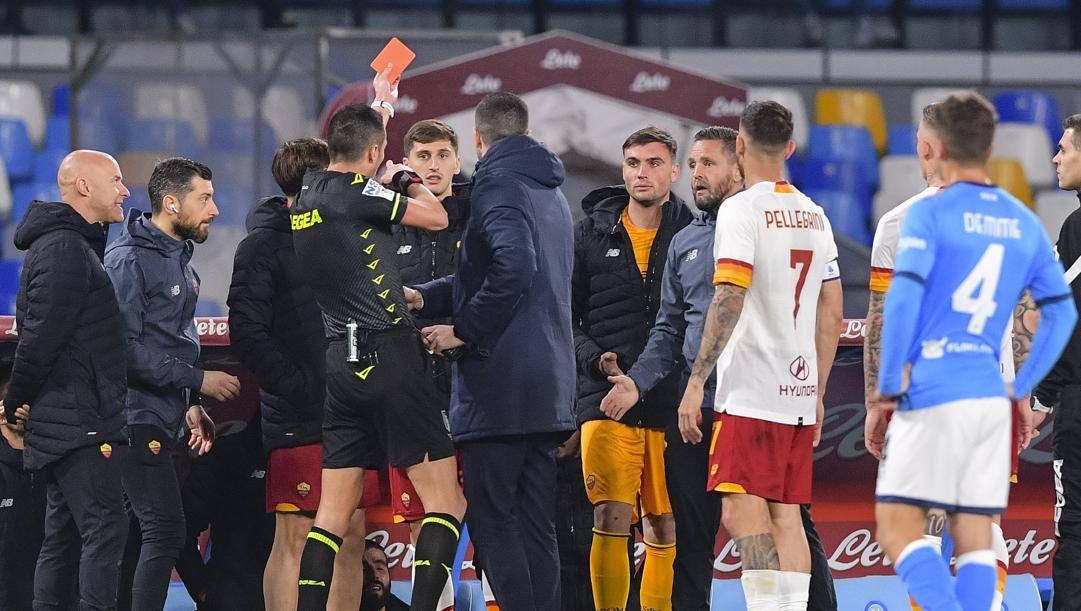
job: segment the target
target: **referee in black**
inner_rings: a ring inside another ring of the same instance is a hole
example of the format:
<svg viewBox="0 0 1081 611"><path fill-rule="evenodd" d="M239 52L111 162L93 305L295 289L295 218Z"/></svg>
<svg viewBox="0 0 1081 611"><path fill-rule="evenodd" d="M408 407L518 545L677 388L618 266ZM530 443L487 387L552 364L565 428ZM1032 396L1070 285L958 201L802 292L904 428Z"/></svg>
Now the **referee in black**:
<svg viewBox="0 0 1081 611"><path fill-rule="evenodd" d="M433 610L451 570L466 502L458 485L455 453L433 381L429 356L407 309L396 260L398 240L392 233L391 225L402 224L432 231L444 229L449 221L442 205L414 172L402 165L389 162L380 179L374 178L384 159L386 136L383 119L374 109L360 104L343 107L330 119L327 138L330 163L325 171L309 171L290 214L295 250L323 312L325 330L330 343L326 353L327 391L323 427L322 495L314 523L306 541L300 565L298 607L300 611L325 610L333 571L334 559L362 491L364 470L389 465L405 468L426 510L415 552L415 574L412 609ZM388 101L375 103L386 109Z"/></svg>
<svg viewBox="0 0 1081 611"><path fill-rule="evenodd" d="M1054 407L1053 463L1056 497L1054 520L1058 547L1053 559L1054 609L1060 611L1081 609L1081 524L1081 325L1078 325L1057 364L1034 392L1034 423L1037 427ZM1058 144L1058 151L1053 160L1056 166L1059 187L1064 190L1075 191L1081 200L1081 113L1065 119L1063 134ZM1076 303L1081 303L1081 211L1076 208L1064 221L1056 246ZM1023 319L1027 333L1019 335L1021 340L1032 341L1031 321L1027 316Z"/></svg>

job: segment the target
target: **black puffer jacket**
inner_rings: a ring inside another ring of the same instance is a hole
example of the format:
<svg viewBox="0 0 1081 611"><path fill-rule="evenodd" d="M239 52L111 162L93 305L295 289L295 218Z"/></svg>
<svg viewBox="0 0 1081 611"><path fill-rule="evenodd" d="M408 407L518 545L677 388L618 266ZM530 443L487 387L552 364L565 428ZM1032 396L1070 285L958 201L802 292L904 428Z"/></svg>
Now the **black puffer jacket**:
<svg viewBox="0 0 1081 611"><path fill-rule="evenodd" d="M572 288L576 359L578 366L577 417L579 423L608 418L599 409L601 401L612 386L597 369L598 360L604 352L616 352L620 369L626 372L643 350L658 310L666 255L671 238L692 220L693 215L675 194L664 204L662 221L652 245L647 275L644 281L637 265L631 241L621 221L621 214L630 201L625 188L618 186L597 189L583 199L582 206L586 216L575 229L575 263ZM637 405L629 410L620 421L626 424L649 427L665 427L665 412L678 407L678 374L672 374L643 396Z"/></svg>
<svg viewBox="0 0 1081 611"><path fill-rule="evenodd" d="M416 286L454 273L457 265L459 247L468 216L469 183L453 184L453 194L442 201L448 216L448 225L444 230L433 232L398 224L392 225L392 231L399 241L397 256L403 286ZM437 389L442 393L444 399L448 402L451 390L451 368L448 360L438 355L432 355L433 373ZM414 323L418 328L438 324L453 324L450 318L426 319L415 316Z"/></svg>
<svg viewBox="0 0 1081 611"><path fill-rule="evenodd" d="M448 216L448 226L442 231L432 232L399 224L392 225L393 234L399 239L398 262L403 286L415 286L435 279L453 274L457 265L458 251L468 212L469 183L453 185L453 194L442 201ZM450 324L450 319L422 319L418 317L415 321L418 327L436 324Z"/></svg>
<svg viewBox="0 0 1081 611"><path fill-rule="evenodd" d="M106 235L102 224L88 223L66 203L33 202L16 230L14 243L19 250L27 250L16 303L19 339L11 380L4 402L10 419L16 406L28 404L31 408L24 458L27 469L40 469L80 447L124 440L124 403L127 390L125 345L118 301L102 263Z"/></svg>
<svg viewBox="0 0 1081 611"><path fill-rule="evenodd" d="M320 441L325 385L325 357L326 343L321 310L307 281L310 270L303 269L294 253L289 214L284 197L271 197L260 202L249 214L246 225L249 232L237 247L228 299L231 347L241 363L254 373L260 385L263 445L265 451L314 443Z"/></svg>

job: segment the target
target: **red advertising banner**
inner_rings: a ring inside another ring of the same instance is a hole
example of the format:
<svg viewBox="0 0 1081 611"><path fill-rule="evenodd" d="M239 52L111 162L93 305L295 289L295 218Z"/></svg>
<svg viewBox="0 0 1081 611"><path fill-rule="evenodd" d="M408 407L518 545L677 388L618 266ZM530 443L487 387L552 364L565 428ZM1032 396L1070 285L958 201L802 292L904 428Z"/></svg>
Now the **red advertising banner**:
<svg viewBox="0 0 1081 611"><path fill-rule="evenodd" d="M402 78L401 91L406 92L397 102L397 112L406 119L391 122L388 128L389 151L393 156L410 125L418 119L440 117L474 108L485 95L499 90L523 94L553 87L570 87L599 94L644 108L666 113L702 124L735 127L746 102L746 92L743 85L694 72L667 62L650 59L616 46L566 32L556 31L530 37L518 44L493 48L407 72ZM323 134L331 116L344 105L370 102L370 82L361 82L345 87L328 106L323 117Z"/></svg>

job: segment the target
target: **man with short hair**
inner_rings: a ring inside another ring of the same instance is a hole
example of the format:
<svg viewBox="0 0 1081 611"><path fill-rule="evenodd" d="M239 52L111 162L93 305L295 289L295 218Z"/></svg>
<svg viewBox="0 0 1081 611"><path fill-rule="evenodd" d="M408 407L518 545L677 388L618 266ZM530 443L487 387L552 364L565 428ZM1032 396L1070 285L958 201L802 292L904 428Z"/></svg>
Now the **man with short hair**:
<svg viewBox="0 0 1081 611"><path fill-rule="evenodd" d="M691 213L670 188L680 173L675 139L663 130L649 126L633 133L623 142L623 185L596 189L581 201L586 217L576 226L574 275L572 280L573 316L578 376L577 418L581 428L583 475L588 496L595 508L590 570L595 606L600 609L625 609L630 589L631 570L627 549L632 523L640 507L646 550L640 594L642 609L671 609L672 563L676 553L676 533L665 479L663 426L666 412L674 410L678 376L671 374L635 403L604 410L601 401L610 386L606 377L619 374L639 357L660 304L664 273L663 258L674 235L691 221Z"/></svg>
<svg viewBox="0 0 1081 611"><path fill-rule="evenodd" d="M738 547L742 563L742 582L748 609L807 609L812 561L800 507L811 502L812 453L820 438L824 393L838 343L842 304L837 253L830 224L821 208L782 179L784 161L794 152L791 112L779 103L751 102L742 114L735 146L748 188L728 200L719 210L714 250L716 291L706 318L701 345L679 409L679 427L684 441L700 444L704 386L716 367L717 383L714 424L710 445L709 489L722 493L722 521Z"/></svg>
<svg viewBox="0 0 1081 611"><path fill-rule="evenodd" d="M123 460L123 484L133 515L125 578L134 565L130 594L123 583L121 608L159 609L164 605L172 569L185 541L185 526L180 488L172 459L172 450L183 427L190 429L189 447L201 455L212 449L215 427L201 405L201 393L220 401L236 398L240 388L237 378L224 372L199 368L200 342L194 316L200 285L198 276L190 264L195 243L204 242L219 211L213 199L212 171L206 165L185 158L169 158L156 164L148 184L152 212L130 211L121 236L109 246L104 261L120 304L127 350L128 390L125 408L130 448Z"/></svg>
<svg viewBox="0 0 1081 611"><path fill-rule="evenodd" d="M882 317L887 291L891 282L902 224L908 211L916 202L939 193L944 185L933 152L939 138L926 119L921 119L917 131L917 157L923 177L928 187L886 213L880 220L876 229L872 250L869 308L866 318L866 337L864 346L865 402L868 407L864 430L865 445L872 456L882 460L889 412L874 408L881 354ZM1033 332L1026 328L1025 317L1035 306L1027 297L1019 304L1012 324L1008 326L1002 340L1000 358L1000 368L1004 378L1008 383L1013 381L1016 370L1027 358ZM991 611L999 611L1004 593L1010 555L1000 526L1001 516L995 516L992 525L992 545L998 565L998 578L996 586L996 599ZM929 508L925 528L925 538L947 555L943 559L950 561L952 542L946 529L947 516L945 510ZM1015 452L1011 480L1016 481L1017 454ZM929 105L923 110L925 118L935 112L934 105Z"/></svg>
<svg viewBox="0 0 1081 611"><path fill-rule="evenodd" d="M601 405L634 404L641 390L651 389L671 371L681 372L681 388L685 385L700 347L704 318L714 293L710 275L714 265L708 253L713 253L716 215L723 202L743 190L743 176L736 153L737 130L713 125L696 132L687 163L696 207L702 214L674 237L668 251L659 311L646 348L625 376L610 377L613 386ZM707 491L709 454L707 445L684 443L679 432L677 412L671 411L667 427L665 457L666 479L674 513L677 540L672 599L673 609L708 611L715 555L714 548L721 515L721 495ZM827 558L806 505L800 509L812 556L809 609L826 611L836 609L836 598ZM712 376L707 382L703 411L702 436L709 434L716 381Z"/></svg>
<svg viewBox="0 0 1081 611"><path fill-rule="evenodd" d="M326 351L327 393L323 417L322 488L318 509L301 557L298 602L299 611L325 610L336 557L364 489L365 472L386 465L405 468L427 510L415 552L416 574L412 602L413 608L434 611L453 562L466 503L458 484L454 448L439 407L428 356L408 310L395 257L398 246L391 227L398 223L436 231L447 226L447 213L419 176L408 167L390 162L379 179L374 178L383 162L387 138L382 116L369 106L359 104L342 107L330 120L327 139L330 162L326 170L307 171L298 197L290 211L294 248L321 308L329 345Z"/></svg>
<svg viewBox="0 0 1081 611"><path fill-rule="evenodd" d="M1074 331L1060 360L1035 390L1033 409L1037 427L1054 408L1053 464L1056 486L1055 522L1058 545L1053 562L1056 611L1076 608L1075 601L1081 600L1081 581L1075 577L1081 573L1081 449L1078 442L1081 437L1081 326ZM1057 168L1058 185L1062 190L1076 191L1081 200L1081 114L1075 114L1063 121L1064 132L1058 143L1058 151L1053 160ZM1062 224L1056 247L1058 256L1067 271L1066 280L1070 285L1075 304L1081 302L1081 230L1081 211L1075 209Z"/></svg>
<svg viewBox="0 0 1081 611"><path fill-rule="evenodd" d="M435 352L458 356L450 413L451 429L461 452L471 537L485 564L497 602L506 609L555 610L560 604L559 561L554 522L556 465L554 451L573 429L574 373L570 302L573 265L573 227L567 202L559 188L566 175L560 159L528 133L528 110L523 100L508 92L488 94L476 108L475 142L481 157L473 177L469 217L456 274L407 291L407 301L425 317L452 316L453 325L434 325L423 330L428 347Z"/></svg>
<svg viewBox="0 0 1081 611"><path fill-rule="evenodd" d="M461 170L457 135L453 128L439 120L428 119L419 121L410 127L404 138L404 164L414 169L432 192L441 202L448 215L448 225L444 230L432 231L397 224L392 228L399 241L397 253L403 286L415 285L453 274L456 266L461 239L468 213L470 183L454 183L453 179ZM416 545L425 514L425 508L403 468L393 468L389 470L390 499L395 521L403 521L409 524L411 542ZM451 362L442 355L432 354L433 374L439 397L439 407L445 417L448 410L451 391ZM448 579L437 607L440 611L454 606L454 586ZM480 570L479 557L473 557L490 610L496 606L485 573ZM418 328L451 322L449 318L424 319L417 317L415 323Z"/></svg>
<svg viewBox="0 0 1081 611"><path fill-rule="evenodd" d="M1008 192L989 184L986 168L997 119L994 107L978 93L957 92L931 107L924 120L939 138L932 153L946 189L914 204L907 211L898 242L896 262L883 313L881 366L873 409L896 409L879 471L876 492L877 536L916 603L923 609L990 609L994 598L997 573L992 544L991 515L1003 513L1008 498L1012 440L1010 399L1028 394L1062 351L1077 316L1059 265L1039 220ZM1041 322L1033 338L1031 354L1011 384L1004 380L999 362L1002 337L1012 319L1014 305L1027 287L1041 312ZM947 511L957 559L955 585L941 555L922 535L928 507ZM1024 408L1018 430L1022 440L1031 437L1031 414Z"/></svg>
<svg viewBox="0 0 1081 611"><path fill-rule="evenodd" d="M9 423L25 425L24 463L45 482L47 497L44 538L34 577L34 608L113 609L117 604L119 569L127 528L123 505L120 461L124 446L125 346L122 316L111 281L102 266L107 224L123 221L122 203L129 195L116 160L106 153L78 149L65 157L56 173L61 202L32 202L15 232L15 246L26 252L16 306L18 340L11 378L2 404ZM78 575L78 601L71 600L72 580ZM20 408L29 412L27 421L16 414Z"/></svg>
<svg viewBox="0 0 1081 611"><path fill-rule="evenodd" d="M295 254L290 216L307 171L321 171L330 163L326 141L308 137L285 142L274 155L271 170L284 195L263 199L248 216L249 233L237 246L229 295L230 345L243 365L257 377L260 387L263 447L267 454L266 509L275 514L274 542L264 571L263 590L268 611L295 611L300 556L321 497L322 424L325 395L325 339L321 312L306 272ZM339 578L330 589L327 610L354 611L361 597L364 507L373 503L379 487L370 484L350 520L350 526L334 565ZM373 471L367 482L375 484Z"/></svg>
<svg viewBox="0 0 1081 611"><path fill-rule="evenodd" d="M363 574L364 580L363 594L360 605L360 611L407 611L411 607L391 592L391 584L388 560L384 548L377 542L371 539L366 539L363 560Z"/></svg>

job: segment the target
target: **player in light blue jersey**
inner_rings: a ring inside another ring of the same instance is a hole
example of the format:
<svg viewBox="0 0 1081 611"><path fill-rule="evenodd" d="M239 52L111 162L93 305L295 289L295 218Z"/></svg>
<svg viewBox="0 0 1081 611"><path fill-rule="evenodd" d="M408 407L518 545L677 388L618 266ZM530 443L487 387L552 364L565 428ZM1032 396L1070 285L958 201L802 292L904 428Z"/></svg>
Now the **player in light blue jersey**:
<svg viewBox="0 0 1081 611"><path fill-rule="evenodd" d="M991 546L991 515L1004 511L1009 489L1010 453L1019 441L1011 437L1011 399L1027 395L1056 361L1078 318L1059 264L1039 220L1024 205L1003 190L987 183L986 162L990 155L996 116L992 104L974 92L955 92L925 117L941 139L934 151L947 189L912 206L903 224L894 274L885 304L878 407L898 409L889 428L877 485L878 538L917 603L926 611L985 611L993 604L997 568ZM1012 317L1013 307L1027 287L1042 315L1029 357L1010 387L1003 378L999 364L1001 339ZM951 585L947 563L921 536L927 509L939 508L949 512L956 546L957 581ZM1032 435L1022 417L1021 442Z"/></svg>

